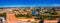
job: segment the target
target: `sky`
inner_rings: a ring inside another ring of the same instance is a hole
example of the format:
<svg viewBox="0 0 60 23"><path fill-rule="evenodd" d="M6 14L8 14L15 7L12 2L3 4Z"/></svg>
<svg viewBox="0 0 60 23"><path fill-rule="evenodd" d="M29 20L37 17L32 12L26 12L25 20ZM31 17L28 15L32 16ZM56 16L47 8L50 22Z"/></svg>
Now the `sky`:
<svg viewBox="0 0 60 23"><path fill-rule="evenodd" d="M7 6L11 7L15 7L18 6L16 7L23 6L60 6L60 0L0 0L0 7L9 7Z"/></svg>

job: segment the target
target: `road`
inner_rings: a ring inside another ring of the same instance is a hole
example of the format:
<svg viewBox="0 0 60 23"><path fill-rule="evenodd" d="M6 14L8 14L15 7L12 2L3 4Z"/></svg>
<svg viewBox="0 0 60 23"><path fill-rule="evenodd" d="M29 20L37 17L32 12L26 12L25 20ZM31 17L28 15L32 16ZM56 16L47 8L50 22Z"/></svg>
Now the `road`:
<svg viewBox="0 0 60 23"><path fill-rule="evenodd" d="M48 23L57 23L57 20L47 20Z"/></svg>

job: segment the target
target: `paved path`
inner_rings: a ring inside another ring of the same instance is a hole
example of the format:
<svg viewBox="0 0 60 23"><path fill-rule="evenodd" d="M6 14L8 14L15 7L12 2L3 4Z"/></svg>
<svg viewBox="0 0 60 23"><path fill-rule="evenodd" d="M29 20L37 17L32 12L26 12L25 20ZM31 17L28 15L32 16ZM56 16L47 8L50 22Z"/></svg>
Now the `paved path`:
<svg viewBox="0 0 60 23"><path fill-rule="evenodd" d="M57 20L47 20L48 23L57 23Z"/></svg>
<svg viewBox="0 0 60 23"><path fill-rule="evenodd" d="M30 23L26 21L21 21L17 20L17 21L14 22L17 23Z"/></svg>

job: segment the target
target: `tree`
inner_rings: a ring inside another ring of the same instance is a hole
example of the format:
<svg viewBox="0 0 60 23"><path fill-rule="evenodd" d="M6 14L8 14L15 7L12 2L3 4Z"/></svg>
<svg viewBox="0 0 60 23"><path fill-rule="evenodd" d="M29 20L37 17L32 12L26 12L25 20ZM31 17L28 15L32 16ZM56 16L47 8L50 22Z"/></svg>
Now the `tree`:
<svg viewBox="0 0 60 23"><path fill-rule="evenodd" d="M23 15L21 14L18 14L14 16L18 17L23 17Z"/></svg>
<svg viewBox="0 0 60 23"><path fill-rule="evenodd" d="M0 17L6 17L6 13L2 13L1 15L0 13Z"/></svg>
<svg viewBox="0 0 60 23"><path fill-rule="evenodd" d="M54 8L52 8L49 13L52 15L56 15L58 13L56 13Z"/></svg>
<svg viewBox="0 0 60 23"><path fill-rule="evenodd" d="M6 13L2 13L1 15L0 13L0 17L4 17L2 18L6 19Z"/></svg>
<svg viewBox="0 0 60 23"><path fill-rule="evenodd" d="M39 19L42 20L46 18L47 17L39 14L38 14L34 16L36 17L34 18L35 20Z"/></svg>
<svg viewBox="0 0 60 23"><path fill-rule="evenodd" d="M37 18L40 18L40 14L38 14L34 16Z"/></svg>
<svg viewBox="0 0 60 23"><path fill-rule="evenodd" d="M27 14L27 15L18 14L14 16L18 17L22 17L31 18L32 16Z"/></svg>
<svg viewBox="0 0 60 23"><path fill-rule="evenodd" d="M41 8L35 10L38 12L40 12Z"/></svg>
<svg viewBox="0 0 60 23"><path fill-rule="evenodd" d="M27 18L32 18L32 16L27 14L26 17Z"/></svg>
<svg viewBox="0 0 60 23"><path fill-rule="evenodd" d="M35 10L39 12L40 9L37 9Z"/></svg>
<svg viewBox="0 0 60 23"><path fill-rule="evenodd" d="M56 15L58 13L54 12L50 12L51 15Z"/></svg>
<svg viewBox="0 0 60 23"><path fill-rule="evenodd" d="M46 16L42 16L41 14L40 19L42 20L46 18Z"/></svg>

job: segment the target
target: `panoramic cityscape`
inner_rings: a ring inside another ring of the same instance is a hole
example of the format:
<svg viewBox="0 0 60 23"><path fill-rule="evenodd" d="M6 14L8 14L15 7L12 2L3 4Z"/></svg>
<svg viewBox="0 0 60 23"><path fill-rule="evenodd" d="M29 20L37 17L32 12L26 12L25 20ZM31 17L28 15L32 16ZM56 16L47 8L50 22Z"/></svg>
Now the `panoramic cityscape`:
<svg viewBox="0 0 60 23"><path fill-rule="evenodd" d="M18 23L34 23L34 22L38 23L40 19L41 20L46 19L46 22L48 23L57 23L57 19L59 19L60 17L60 7L14 7L16 8L12 7L10 8L6 7L4 8L0 8L0 12L1 22L6 23L12 23L10 22L15 23L13 22ZM51 21L52 21L53 22L51 22Z"/></svg>
<svg viewBox="0 0 60 23"><path fill-rule="evenodd" d="M60 0L0 0L0 23L60 23Z"/></svg>

